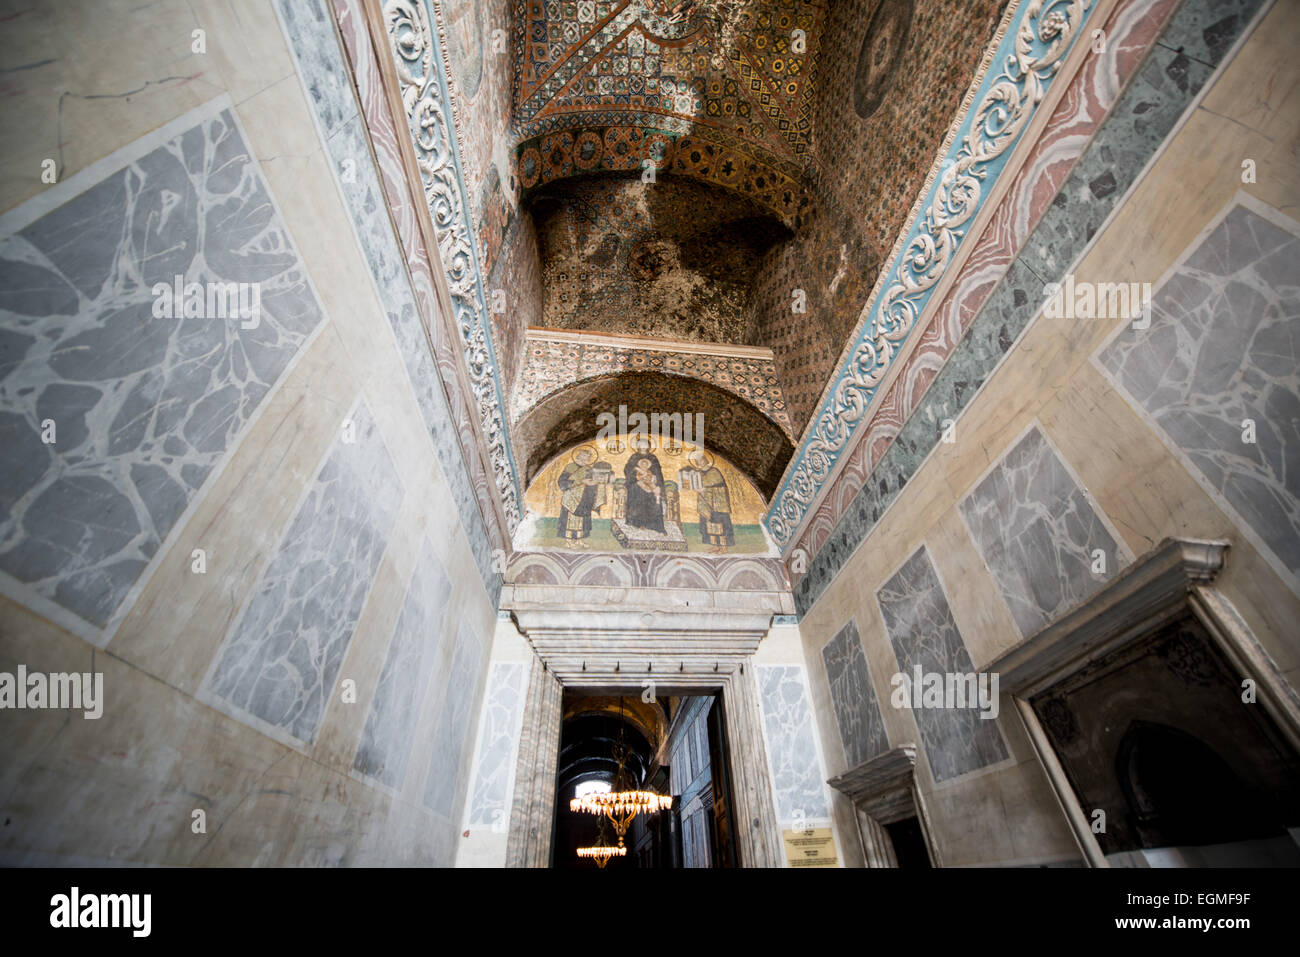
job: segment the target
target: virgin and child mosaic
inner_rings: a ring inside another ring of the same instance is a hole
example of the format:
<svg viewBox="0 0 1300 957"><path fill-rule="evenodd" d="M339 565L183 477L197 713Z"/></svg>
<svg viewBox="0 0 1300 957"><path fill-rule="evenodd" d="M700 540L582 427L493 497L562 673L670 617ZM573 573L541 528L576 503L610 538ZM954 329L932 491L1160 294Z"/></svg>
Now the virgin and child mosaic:
<svg viewBox="0 0 1300 957"><path fill-rule="evenodd" d="M532 546L603 551L660 551L723 554L771 554L771 548L759 521L765 506L760 493L735 467L709 450L687 443L624 434L607 440L581 445L560 455L541 471L526 493L527 518L521 531L522 543Z"/></svg>

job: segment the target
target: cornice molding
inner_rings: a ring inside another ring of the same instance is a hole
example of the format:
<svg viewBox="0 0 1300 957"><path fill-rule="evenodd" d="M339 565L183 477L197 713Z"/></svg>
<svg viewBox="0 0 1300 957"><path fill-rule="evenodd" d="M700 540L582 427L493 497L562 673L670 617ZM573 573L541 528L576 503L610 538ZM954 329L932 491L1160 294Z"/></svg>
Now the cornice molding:
<svg viewBox="0 0 1300 957"><path fill-rule="evenodd" d="M1105 655L1166 618L1184 611L1196 586L1212 583L1225 566L1229 542L1212 540L1168 539L1124 570L1083 605L1049 625L987 666L986 671L999 674L1002 691L1026 698L1058 680L1061 673L1076 669L1081 658L1092 659Z"/></svg>
<svg viewBox="0 0 1300 957"><path fill-rule="evenodd" d="M916 760L916 747L911 743L888 750L830 779L826 782L847 796L857 804L868 801L886 791L902 788L910 788L913 780Z"/></svg>
<svg viewBox="0 0 1300 957"><path fill-rule="evenodd" d="M475 423L487 453L508 533L513 534L521 517L522 494L511 447L487 309L470 198L467 194L443 52L445 41L430 0L383 0L381 14L372 3L364 7L376 50L388 50L390 56L378 56L382 79L395 116L405 117L408 135L397 137L410 182L423 184L424 202L417 205L419 222L431 257L437 256L441 266L435 273L462 351L479 421Z"/></svg>
<svg viewBox="0 0 1300 957"><path fill-rule="evenodd" d="M533 326L526 329L526 341L542 341L572 343L606 348L635 349L660 352L693 354L734 358L746 358L774 361L774 353L770 348L743 345L638 337L591 331L554 329Z"/></svg>

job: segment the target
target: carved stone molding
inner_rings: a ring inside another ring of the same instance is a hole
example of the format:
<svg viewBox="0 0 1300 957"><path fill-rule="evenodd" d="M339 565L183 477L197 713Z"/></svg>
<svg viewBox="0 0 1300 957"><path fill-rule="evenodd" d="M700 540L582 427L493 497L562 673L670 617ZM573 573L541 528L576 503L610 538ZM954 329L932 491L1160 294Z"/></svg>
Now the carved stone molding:
<svg viewBox="0 0 1300 957"><path fill-rule="evenodd" d="M562 721L562 685L547 670L540 659L534 659L530 674L520 740L517 752L515 784L507 843L507 867L547 867L550 862L560 733Z"/></svg>
<svg viewBox="0 0 1300 957"><path fill-rule="evenodd" d="M511 557L504 577L508 584L520 586L576 586L588 588L637 589L669 589L679 591L758 593L789 593L789 585L782 562L777 559L752 556L685 556L673 553L626 554L593 552L573 553L558 551L517 551ZM687 597L667 600L669 604L682 604L693 599ZM784 605L780 613L789 614Z"/></svg>
<svg viewBox="0 0 1300 957"><path fill-rule="evenodd" d="M757 607L758 602L727 609L681 606L665 610L650 597L641 603L628 600L573 608L556 606L553 595L533 594L523 596L510 592L503 595L503 606L508 602L519 630L551 671L563 680L590 681L602 676L613 681L648 678L656 682L706 687L745 665L770 628L774 612Z"/></svg>
<svg viewBox="0 0 1300 957"><path fill-rule="evenodd" d="M860 330L780 486L767 515L768 530L784 549L793 539L866 415L872 401L935 289L943 279L982 204L985 193L1002 172L1003 158L1029 123L1091 11L1093 0L1031 0L1017 15L1012 48L1000 73L982 86L984 92L970 117L969 131L940 165L943 170L924 213L909 228L910 239L896 251L882 292L869 300Z"/></svg>
<svg viewBox="0 0 1300 957"><path fill-rule="evenodd" d="M659 372L686 379L700 379L737 396L777 423L789 440L795 439L771 349L696 342L678 342L592 333L530 329L526 335L524 366L511 398L511 420L517 424L547 398L578 383L626 372Z"/></svg>
<svg viewBox="0 0 1300 957"><path fill-rule="evenodd" d="M908 744L887 751L831 779L827 783L843 793L880 824L888 824L913 814L912 797L916 751L915 745Z"/></svg>
<svg viewBox="0 0 1300 957"><path fill-rule="evenodd" d="M490 331L470 202L465 189L442 53L444 44L429 0L383 0L383 20L426 205L450 297L450 305L462 345L491 467L511 534L519 523L521 494L505 422L504 406Z"/></svg>
<svg viewBox="0 0 1300 957"><path fill-rule="evenodd" d="M1002 691L1027 698L1060 679L1063 672L1076 670L1082 663L1100 658L1171 617L1184 612L1194 587L1212 582L1224 565L1229 544L1221 541L1168 539L1131 565L1084 604L1055 621L989 665L987 671L999 673Z"/></svg>

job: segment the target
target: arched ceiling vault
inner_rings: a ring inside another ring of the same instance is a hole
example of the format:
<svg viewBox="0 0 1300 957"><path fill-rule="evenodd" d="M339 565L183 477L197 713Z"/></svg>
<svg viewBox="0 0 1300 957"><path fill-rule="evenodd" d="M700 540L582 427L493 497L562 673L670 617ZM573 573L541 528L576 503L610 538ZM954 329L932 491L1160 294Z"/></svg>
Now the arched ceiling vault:
<svg viewBox="0 0 1300 957"><path fill-rule="evenodd" d="M605 2L558 2L514 0L515 65L513 113L518 179L524 193L563 178L599 171L642 171L648 161L660 170L745 192L792 226L804 200L800 175L811 153L816 62L825 6L805 0L609 0Z"/></svg>
<svg viewBox="0 0 1300 957"><path fill-rule="evenodd" d="M648 744L651 756L657 752L666 739L669 718L659 700L644 702L639 692L621 697L571 694L564 699L563 721L590 715L602 715L627 722L638 730Z"/></svg>
<svg viewBox="0 0 1300 957"><path fill-rule="evenodd" d="M778 219L751 198L679 176L667 176L651 185L635 175L605 174L565 180L537 191L530 204L538 238L543 301L539 325L554 329L587 330L666 339L742 344L752 337L750 291L756 271L767 251L792 235Z"/></svg>
<svg viewBox="0 0 1300 957"><path fill-rule="evenodd" d="M665 354L684 344L699 354L725 355L722 346L766 349L771 367L763 401L780 410L786 434L751 405L702 382L617 376L562 388L528 411L507 393L514 482L525 487L549 458L596 433L595 414L624 406L640 414L704 412L709 445L747 474L764 495L771 496L792 453L791 441L821 408L825 389L843 367L844 347L859 334L864 308L953 125L1009 0L440 0L434 4L445 37L457 141L472 227L478 269L502 390L513 393L526 364L526 340L532 327L576 337L658 340L649 348ZM559 361L553 370L558 383L577 364ZM594 354L613 350L580 340Z"/></svg>
<svg viewBox="0 0 1300 957"><path fill-rule="evenodd" d="M657 373L639 372L612 375L582 382L554 394L535 406L516 426L516 450L525 466L526 484L531 483L544 466L559 453L579 443L593 439L600 431L599 416L606 411L616 416L620 405L643 414L699 414L703 415L703 446L721 455L745 473L765 498L770 498L793 452L792 443L777 424L740 397L700 380Z"/></svg>

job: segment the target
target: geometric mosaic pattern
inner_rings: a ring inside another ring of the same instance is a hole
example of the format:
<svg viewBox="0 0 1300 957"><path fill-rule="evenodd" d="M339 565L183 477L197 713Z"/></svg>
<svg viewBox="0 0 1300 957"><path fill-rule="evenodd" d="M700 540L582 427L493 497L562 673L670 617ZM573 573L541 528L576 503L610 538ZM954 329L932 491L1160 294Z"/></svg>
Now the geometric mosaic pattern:
<svg viewBox="0 0 1300 957"><path fill-rule="evenodd" d="M517 155L519 181L525 191L558 178L594 171L641 170L643 161L748 193L790 220L798 207L797 175L810 155L814 73L824 8L796 0L761 0L749 4L678 0L622 0L618 2L515 0L515 125L520 137Z"/></svg>

